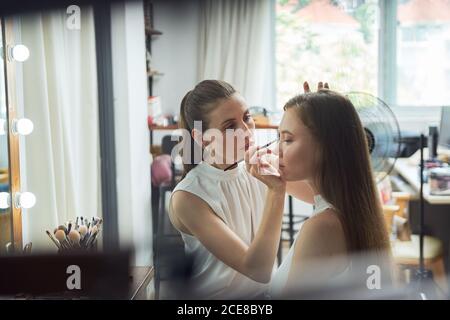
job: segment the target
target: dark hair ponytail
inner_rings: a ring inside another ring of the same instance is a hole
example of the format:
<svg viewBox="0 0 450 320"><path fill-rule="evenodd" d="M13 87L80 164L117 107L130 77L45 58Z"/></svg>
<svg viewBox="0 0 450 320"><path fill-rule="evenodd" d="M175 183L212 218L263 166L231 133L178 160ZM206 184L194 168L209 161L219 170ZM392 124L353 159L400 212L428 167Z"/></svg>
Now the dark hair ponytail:
<svg viewBox="0 0 450 320"><path fill-rule="evenodd" d="M183 177L198 164L194 160L194 156L198 153L202 154L202 146L201 146L195 142L192 136L192 130L194 127L194 121L201 121L203 130L208 129L209 125L208 116L210 112L216 108L221 100L230 98L236 91L231 85L223 81L217 80L204 80L196 85L194 89L189 91L182 100L180 108L179 123L179 128L189 131L189 141L183 141L183 148L190 147L192 152L188 163L187 164L183 158L184 173Z"/></svg>
<svg viewBox="0 0 450 320"><path fill-rule="evenodd" d="M197 165L194 160L195 149L197 144L195 142L191 134L192 130L185 115L186 113L186 102L189 96L193 90L190 90L183 98L181 103L179 119L179 128L186 129L189 133L188 137L189 141L183 141L183 145L186 147L190 147L192 151L190 155L189 163L183 162L183 166L184 170L183 175L183 179L190 170L191 170ZM183 139L184 139L186 135L183 135Z"/></svg>

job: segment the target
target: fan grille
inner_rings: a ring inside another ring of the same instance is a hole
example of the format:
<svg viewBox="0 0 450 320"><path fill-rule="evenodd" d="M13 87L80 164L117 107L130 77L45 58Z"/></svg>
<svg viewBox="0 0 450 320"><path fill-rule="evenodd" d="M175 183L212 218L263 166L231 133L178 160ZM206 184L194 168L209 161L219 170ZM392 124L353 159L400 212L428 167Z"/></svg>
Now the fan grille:
<svg viewBox="0 0 450 320"><path fill-rule="evenodd" d="M399 125L394 113L388 105L380 99L368 93L356 92L350 92L346 95L350 100L358 113L366 134L369 150L371 157L371 165L376 176L377 182L383 180L392 170L395 164L395 160L399 157L401 140Z"/></svg>

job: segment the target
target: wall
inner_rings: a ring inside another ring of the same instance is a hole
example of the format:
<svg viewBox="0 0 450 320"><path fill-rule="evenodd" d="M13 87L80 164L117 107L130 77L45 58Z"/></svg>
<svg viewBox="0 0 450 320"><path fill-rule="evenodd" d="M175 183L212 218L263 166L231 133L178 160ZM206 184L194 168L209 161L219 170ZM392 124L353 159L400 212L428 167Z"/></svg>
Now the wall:
<svg viewBox="0 0 450 320"><path fill-rule="evenodd" d="M194 87L197 82L197 67L199 24L199 0L181 1L169 0L167 1L153 1L154 5L154 28L163 32L162 35L153 37L152 46L152 59L153 67L165 74L154 80L153 94L161 97L164 112L171 114L178 114L180 103L185 94Z"/></svg>

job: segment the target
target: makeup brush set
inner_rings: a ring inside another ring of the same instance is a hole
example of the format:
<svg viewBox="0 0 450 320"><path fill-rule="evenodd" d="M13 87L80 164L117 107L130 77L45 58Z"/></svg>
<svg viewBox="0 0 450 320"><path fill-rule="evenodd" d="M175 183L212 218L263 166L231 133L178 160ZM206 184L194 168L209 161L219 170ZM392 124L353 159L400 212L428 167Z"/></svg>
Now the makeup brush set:
<svg viewBox="0 0 450 320"><path fill-rule="evenodd" d="M103 220L97 217L94 217L90 220L84 217L77 217L75 223L69 221L62 225L61 225L54 229L52 234L48 229L46 232L50 239L56 246L60 252L74 250L95 250L97 247L97 241Z"/></svg>

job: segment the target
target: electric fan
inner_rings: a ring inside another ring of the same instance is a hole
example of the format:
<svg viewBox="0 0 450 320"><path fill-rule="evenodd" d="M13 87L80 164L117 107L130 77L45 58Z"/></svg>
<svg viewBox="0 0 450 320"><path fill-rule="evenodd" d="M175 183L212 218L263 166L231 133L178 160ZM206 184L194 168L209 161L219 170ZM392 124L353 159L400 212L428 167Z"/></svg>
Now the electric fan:
<svg viewBox="0 0 450 320"><path fill-rule="evenodd" d="M349 92L346 95L353 104L358 113L366 134L371 158L371 165L377 182L379 182L388 176L395 164L396 159L399 157L401 140L399 124L394 114L388 105L378 98L368 93L356 92Z"/></svg>

